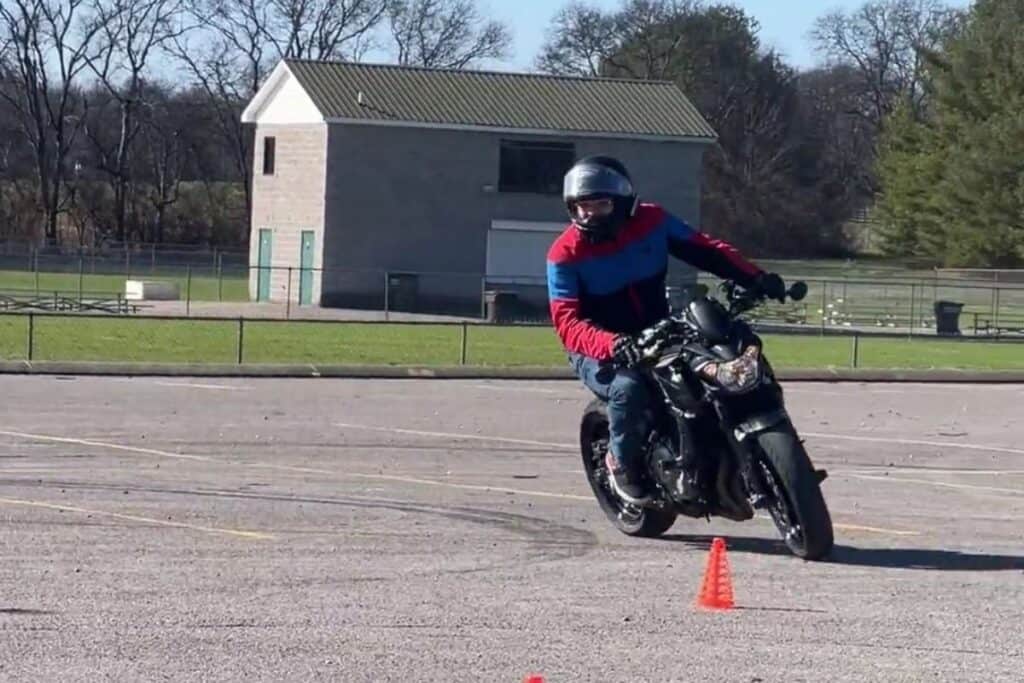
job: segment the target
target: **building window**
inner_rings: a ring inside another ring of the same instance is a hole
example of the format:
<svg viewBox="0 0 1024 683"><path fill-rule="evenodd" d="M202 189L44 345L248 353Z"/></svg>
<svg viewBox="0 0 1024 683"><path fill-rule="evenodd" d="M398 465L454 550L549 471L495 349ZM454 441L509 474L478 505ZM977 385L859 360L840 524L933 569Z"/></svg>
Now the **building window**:
<svg viewBox="0 0 1024 683"><path fill-rule="evenodd" d="M274 175L275 159L275 138L267 136L263 140L263 175Z"/></svg>
<svg viewBox="0 0 1024 683"><path fill-rule="evenodd" d="M500 149L499 192L518 192L556 195L561 194L564 175L573 164L575 157L574 144L567 143L528 142L502 140Z"/></svg>

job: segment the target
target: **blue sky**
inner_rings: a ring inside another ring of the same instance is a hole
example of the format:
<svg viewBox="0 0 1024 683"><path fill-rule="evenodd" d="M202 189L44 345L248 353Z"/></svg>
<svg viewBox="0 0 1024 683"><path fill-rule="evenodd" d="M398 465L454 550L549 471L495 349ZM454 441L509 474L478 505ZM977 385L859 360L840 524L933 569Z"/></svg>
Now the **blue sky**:
<svg viewBox="0 0 1024 683"><path fill-rule="evenodd" d="M733 0L732 4L740 6L760 23L760 37L763 44L775 48L785 56L788 63L799 68L807 68L816 64L819 58L814 52L808 33L817 17L833 9L852 10L862 5L865 0ZM508 24L513 34L513 55L506 62L487 64L489 68L517 71L530 70L536 55L539 51L552 18L566 3L559 0L482 0L481 5L489 15ZM607 10L617 9L623 4L623 0L586 0L587 4ZM969 0L946 0L949 5L963 7L969 5Z"/></svg>

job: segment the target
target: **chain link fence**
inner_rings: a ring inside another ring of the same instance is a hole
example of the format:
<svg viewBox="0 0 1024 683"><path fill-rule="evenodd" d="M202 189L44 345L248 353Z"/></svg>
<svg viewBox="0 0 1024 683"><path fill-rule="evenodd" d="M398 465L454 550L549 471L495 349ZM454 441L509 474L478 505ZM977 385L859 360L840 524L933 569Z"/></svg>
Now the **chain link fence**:
<svg viewBox="0 0 1024 683"><path fill-rule="evenodd" d="M71 311L187 316L305 319L374 319L449 318L508 323L549 323L545 279L529 276L496 280L481 274L362 269L248 266L248 253L151 245L56 254L40 250L18 251L19 245L0 242L0 310ZM929 271L927 275L878 269L865 278L834 271L809 272L798 265L772 262L768 265L791 281L802 278L810 288L804 301L768 305L750 314L753 321L770 330L831 334L851 332L897 335L955 335L1024 338L1024 275L1019 271L1000 271L987 278L976 272ZM666 291L672 304L680 305L692 283L673 280ZM697 281L714 287L719 281L703 273ZM137 291L145 285L157 285L158 296Z"/></svg>

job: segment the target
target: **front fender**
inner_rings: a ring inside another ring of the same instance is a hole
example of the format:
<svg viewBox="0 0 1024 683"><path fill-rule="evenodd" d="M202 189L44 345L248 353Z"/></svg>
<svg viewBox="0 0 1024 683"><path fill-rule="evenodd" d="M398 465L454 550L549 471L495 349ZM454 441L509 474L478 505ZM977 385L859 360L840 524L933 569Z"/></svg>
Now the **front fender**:
<svg viewBox="0 0 1024 683"><path fill-rule="evenodd" d="M741 442L748 437L771 428L790 419L790 418L784 406L774 410L750 416L734 428L734 435L737 441Z"/></svg>

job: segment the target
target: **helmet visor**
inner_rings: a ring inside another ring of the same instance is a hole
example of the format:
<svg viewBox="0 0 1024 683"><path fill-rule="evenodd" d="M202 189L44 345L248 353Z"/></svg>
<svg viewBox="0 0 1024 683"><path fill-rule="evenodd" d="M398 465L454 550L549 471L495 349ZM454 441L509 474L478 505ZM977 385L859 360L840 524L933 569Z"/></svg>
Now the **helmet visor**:
<svg viewBox="0 0 1024 683"><path fill-rule="evenodd" d="M584 225L590 224L595 219L602 219L611 215L614 209L614 201L610 198L599 198L595 199L587 199L571 201L570 205L572 209L574 219Z"/></svg>
<svg viewBox="0 0 1024 683"><path fill-rule="evenodd" d="M628 197L634 194L632 185L627 178L614 170L603 166L593 165L582 165L573 167L564 177L563 196L566 201L571 201L591 197L609 196L614 197Z"/></svg>

